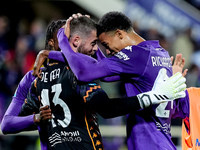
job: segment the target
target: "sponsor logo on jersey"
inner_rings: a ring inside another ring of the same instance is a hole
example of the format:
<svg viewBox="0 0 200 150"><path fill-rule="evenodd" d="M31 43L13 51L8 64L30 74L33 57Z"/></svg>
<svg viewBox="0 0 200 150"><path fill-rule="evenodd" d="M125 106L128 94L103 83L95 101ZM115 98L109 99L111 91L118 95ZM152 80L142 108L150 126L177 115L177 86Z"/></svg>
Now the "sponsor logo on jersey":
<svg viewBox="0 0 200 150"><path fill-rule="evenodd" d="M158 130L164 131L166 134L170 134L170 124L165 123L163 124L162 124L158 122L156 122L157 131Z"/></svg>
<svg viewBox="0 0 200 150"><path fill-rule="evenodd" d="M164 67L171 67L171 58L167 57L153 56L151 56L152 64L153 67L159 66Z"/></svg>
<svg viewBox="0 0 200 150"><path fill-rule="evenodd" d="M88 85L92 86L96 86L98 84L94 83L89 83Z"/></svg>
<svg viewBox="0 0 200 150"><path fill-rule="evenodd" d="M116 54L114 55L120 59L127 60L131 59L123 52L121 51Z"/></svg>
<svg viewBox="0 0 200 150"><path fill-rule="evenodd" d="M50 143L51 147L55 146L57 144L62 143L61 137L58 133L54 132L56 133L52 134L53 135L48 138Z"/></svg>
<svg viewBox="0 0 200 150"><path fill-rule="evenodd" d="M132 46L126 46L128 47L123 48L132 52Z"/></svg>
<svg viewBox="0 0 200 150"><path fill-rule="evenodd" d="M56 132L49 137L48 140L49 138L49 142L52 148L54 146L57 144L65 142L80 142L82 141L82 137L81 139L79 131L68 132L66 131L61 131L60 134Z"/></svg>
<svg viewBox="0 0 200 150"><path fill-rule="evenodd" d="M80 136L79 131L70 132L62 131L61 130L61 135L64 136L79 136L79 134Z"/></svg>
<svg viewBox="0 0 200 150"><path fill-rule="evenodd" d="M200 141L197 137L196 142L195 146L196 146L200 147Z"/></svg>

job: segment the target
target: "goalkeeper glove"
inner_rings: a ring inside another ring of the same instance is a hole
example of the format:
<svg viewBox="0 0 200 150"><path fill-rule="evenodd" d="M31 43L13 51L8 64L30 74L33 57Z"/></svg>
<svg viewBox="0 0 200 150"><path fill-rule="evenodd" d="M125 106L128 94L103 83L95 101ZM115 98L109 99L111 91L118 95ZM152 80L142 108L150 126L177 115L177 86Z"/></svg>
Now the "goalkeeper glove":
<svg viewBox="0 0 200 150"><path fill-rule="evenodd" d="M179 72L169 78L166 73L167 72L166 69L162 68L159 72L157 77L154 83L153 87L151 91L139 94L137 96L139 100L141 108L145 108L151 105L162 103L167 101L171 101L175 99L182 98L186 96L185 91L184 91L186 88L185 80L186 82L185 76L184 78L180 72Z"/></svg>

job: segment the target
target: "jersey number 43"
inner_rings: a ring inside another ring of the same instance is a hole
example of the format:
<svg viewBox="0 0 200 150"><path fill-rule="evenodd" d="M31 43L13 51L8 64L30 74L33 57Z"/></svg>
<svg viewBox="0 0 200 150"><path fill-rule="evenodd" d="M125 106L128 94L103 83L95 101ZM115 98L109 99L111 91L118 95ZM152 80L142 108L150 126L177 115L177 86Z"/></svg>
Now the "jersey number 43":
<svg viewBox="0 0 200 150"><path fill-rule="evenodd" d="M52 101L55 105L56 107L56 105L60 105L60 108L61 106L64 112L64 118L63 120L57 119L58 123L64 128L65 128L70 124L71 120L71 114L69 108L65 102L61 99L59 98L60 94L62 91L62 89L61 84L56 84L51 87L51 92L55 94ZM41 101L43 105L43 106L48 105L50 106L49 93L49 89L43 89L41 92ZM55 122L54 123L54 119L51 119L52 125L54 127L56 127L57 126ZM55 118L54 114L52 114L52 117Z"/></svg>

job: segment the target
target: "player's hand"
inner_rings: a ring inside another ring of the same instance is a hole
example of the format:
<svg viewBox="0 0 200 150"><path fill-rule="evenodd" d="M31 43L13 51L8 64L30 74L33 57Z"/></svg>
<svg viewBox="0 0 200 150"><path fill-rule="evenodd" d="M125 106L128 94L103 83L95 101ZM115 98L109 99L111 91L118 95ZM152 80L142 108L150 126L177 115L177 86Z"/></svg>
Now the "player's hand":
<svg viewBox="0 0 200 150"><path fill-rule="evenodd" d="M182 73L183 77L187 74L188 69L185 69L183 72L183 70L185 63L185 58L182 57L182 54L177 54L174 61L173 66L172 64L173 75L177 73L178 72ZM171 62L173 62L173 55L171 58Z"/></svg>
<svg viewBox="0 0 200 150"><path fill-rule="evenodd" d="M52 118L51 108L50 110L48 105L45 106L41 106L40 109L40 113L39 114L35 114L34 119L34 123L39 124L37 123L41 123L47 121Z"/></svg>
<svg viewBox="0 0 200 150"><path fill-rule="evenodd" d="M73 18L74 17L69 17L66 21L66 22L65 26L63 26L65 29L65 31L64 31L67 38L69 39L70 37L70 22Z"/></svg>
<svg viewBox="0 0 200 150"><path fill-rule="evenodd" d="M44 62L48 57L50 51L48 50L44 50L40 51L36 58L36 60L34 64L33 71L33 73L32 74L36 77L41 78L41 70L40 69Z"/></svg>
<svg viewBox="0 0 200 150"><path fill-rule="evenodd" d="M74 14L67 19L65 26L62 27L65 28L65 34L68 39L69 39L70 35L70 24L71 20L75 18L75 19L79 17L80 17L84 16L80 13L76 13L78 14ZM89 18L91 17L88 15L83 15L85 16Z"/></svg>
<svg viewBox="0 0 200 150"><path fill-rule="evenodd" d="M168 101L172 101L172 100L185 97L186 93L185 95L186 83L185 85L186 79L182 75L180 72L176 73L176 74L169 78L168 77L166 73L167 72L166 69L162 68L159 72L157 77L154 83L154 85L151 91L139 94L137 96L140 102L142 108L144 108L154 104L157 104L162 103Z"/></svg>

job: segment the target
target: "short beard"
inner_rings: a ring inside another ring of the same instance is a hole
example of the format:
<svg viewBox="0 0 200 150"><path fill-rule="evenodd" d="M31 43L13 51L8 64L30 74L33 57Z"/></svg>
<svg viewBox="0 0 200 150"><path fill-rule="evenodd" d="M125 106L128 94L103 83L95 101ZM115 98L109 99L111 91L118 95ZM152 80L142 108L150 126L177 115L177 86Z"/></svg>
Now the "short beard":
<svg viewBox="0 0 200 150"><path fill-rule="evenodd" d="M77 49L78 53L80 53L88 55L87 50L85 50L84 46L85 45L81 43L79 47Z"/></svg>

